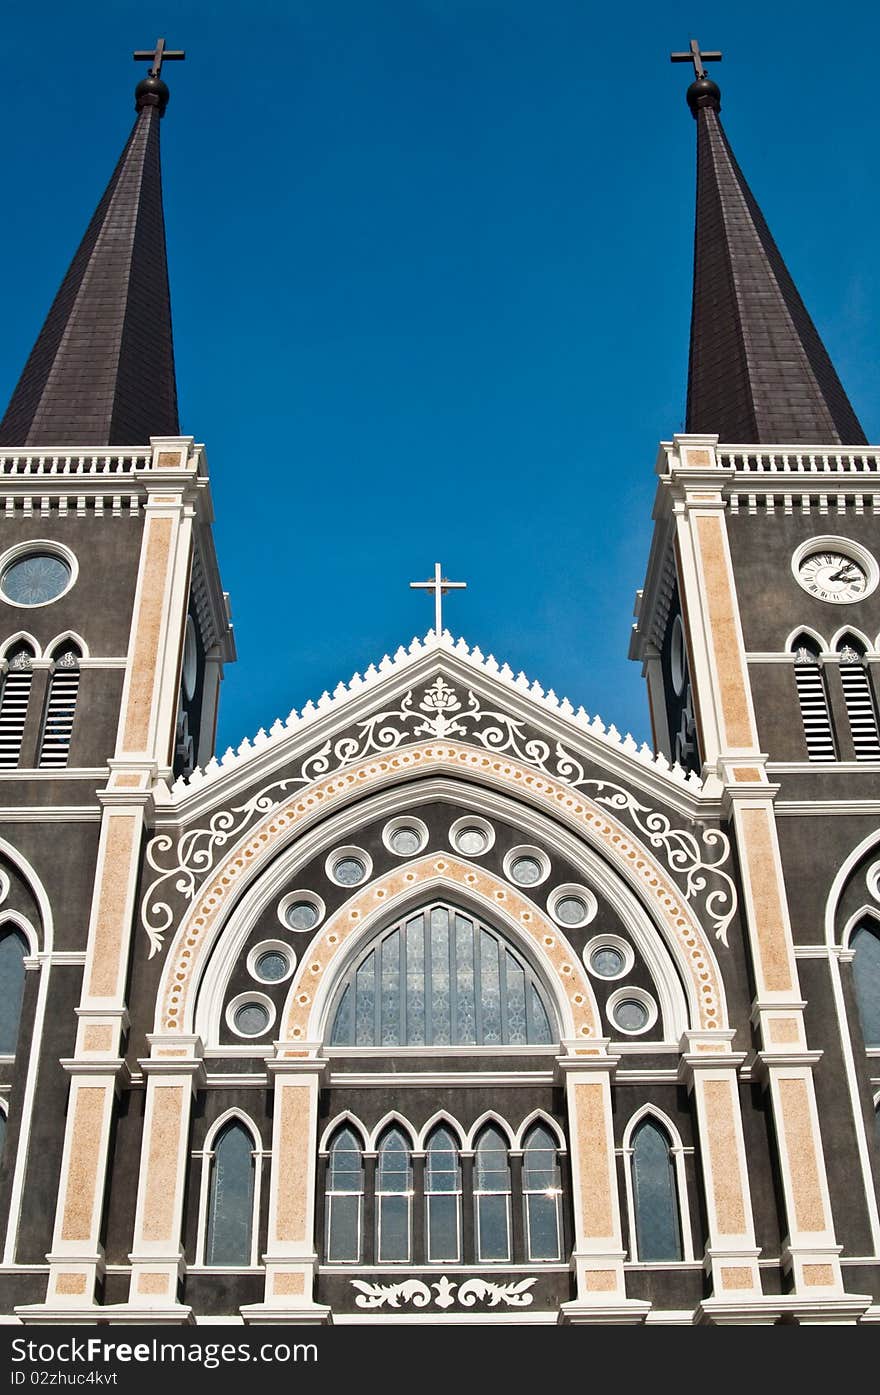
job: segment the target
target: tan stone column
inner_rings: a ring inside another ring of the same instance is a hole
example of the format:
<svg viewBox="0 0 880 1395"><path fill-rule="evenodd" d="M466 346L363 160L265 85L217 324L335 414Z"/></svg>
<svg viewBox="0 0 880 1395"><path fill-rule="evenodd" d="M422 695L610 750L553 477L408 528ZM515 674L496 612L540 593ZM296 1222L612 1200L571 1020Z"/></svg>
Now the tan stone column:
<svg viewBox="0 0 880 1395"><path fill-rule="evenodd" d="M607 1041L597 1040L587 1053L582 1043L570 1044L570 1054L557 1060L557 1068L564 1080L568 1115L574 1225L574 1247L571 1259L577 1287L575 1299L562 1306L563 1321L570 1323L632 1324L643 1322L652 1304L627 1298L623 1265L625 1254L623 1242L611 1108L611 1083L619 1058L607 1054Z"/></svg>
<svg viewBox="0 0 880 1395"><path fill-rule="evenodd" d="M277 1058L266 1065L274 1084L274 1111L267 1246L265 1257L266 1287L264 1302L242 1308L242 1316L247 1323L312 1324L328 1320L330 1309L315 1302L314 1290L318 1259L315 1249L315 1225L318 1104L320 1080L328 1062L318 1056L319 1047L279 1042Z"/></svg>
<svg viewBox="0 0 880 1395"><path fill-rule="evenodd" d="M140 1064L148 1081L131 1265L132 1269L128 1309L118 1310L123 1321L137 1320L181 1322L189 1319L190 1309L178 1303L178 1284L184 1275L185 1259L181 1241L186 1178L188 1164L192 1097L203 1080L202 1044L198 1036L150 1036L151 1056Z"/></svg>
<svg viewBox="0 0 880 1395"><path fill-rule="evenodd" d="M714 1322L772 1322L776 1315L766 1310L761 1287L739 1095L738 1070L746 1056L731 1051L732 1032L686 1032L680 1072L695 1101L708 1232L705 1267L712 1280L713 1297L702 1304L703 1314Z"/></svg>

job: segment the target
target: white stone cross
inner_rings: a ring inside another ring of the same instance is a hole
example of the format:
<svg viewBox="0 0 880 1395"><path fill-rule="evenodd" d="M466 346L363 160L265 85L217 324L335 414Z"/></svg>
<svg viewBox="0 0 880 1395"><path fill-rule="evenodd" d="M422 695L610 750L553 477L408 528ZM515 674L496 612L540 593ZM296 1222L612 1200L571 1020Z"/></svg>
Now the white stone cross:
<svg viewBox="0 0 880 1395"><path fill-rule="evenodd" d="M442 577L441 563L436 562L433 579L422 582L410 582L411 589L426 589L434 592L435 608L435 617L434 632L438 639L443 634L442 621L442 596L452 589L466 589L468 583L450 581Z"/></svg>

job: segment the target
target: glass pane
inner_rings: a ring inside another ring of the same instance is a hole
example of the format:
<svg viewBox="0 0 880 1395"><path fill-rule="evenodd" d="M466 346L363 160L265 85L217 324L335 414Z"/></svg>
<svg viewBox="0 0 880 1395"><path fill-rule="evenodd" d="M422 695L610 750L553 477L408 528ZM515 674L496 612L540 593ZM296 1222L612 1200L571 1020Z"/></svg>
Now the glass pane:
<svg viewBox="0 0 880 1395"><path fill-rule="evenodd" d="M406 936L406 1045L425 1044L425 965L424 916L418 916L407 923Z"/></svg>
<svg viewBox="0 0 880 1395"><path fill-rule="evenodd" d="M522 885L533 885L539 882L541 878L542 868L540 862L536 859L525 855L514 860L511 866L511 875L513 880Z"/></svg>
<svg viewBox="0 0 880 1395"><path fill-rule="evenodd" d="M240 1125L234 1123L223 1131L216 1145L212 1173L206 1263L217 1265L248 1265L251 1261L251 1230L253 1214L254 1173L253 1140L248 1131Z"/></svg>
<svg viewBox="0 0 880 1395"><path fill-rule="evenodd" d="M646 1122L639 1127L634 1138L632 1164L639 1261L646 1262L682 1259L676 1187L672 1159L664 1133L652 1123Z"/></svg>
<svg viewBox="0 0 880 1395"><path fill-rule="evenodd" d="M338 1006L331 1034L331 1045L353 1045L353 1018L354 990L352 985L347 985Z"/></svg>
<svg viewBox="0 0 880 1395"><path fill-rule="evenodd" d="M558 1171L556 1161L556 1142L547 1129L538 1125L529 1132L526 1142L523 1164L523 1186L525 1191L545 1191L559 1188Z"/></svg>
<svg viewBox="0 0 880 1395"><path fill-rule="evenodd" d="M456 836L456 845L459 851L470 856L480 855L486 848L488 840L486 834L477 827L465 827Z"/></svg>
<svg viewBox="0 0 880 1395"><path fill-rule="evenodd" d="M647 1007L640 1001L636 999L623 999L614 1007L614 1022L622 1029L626 1031L635 1032L642 1030L646 1025L649 1019L649 1013Z"/></svg>
<svg viewBox="0 0 880 1395"><path fill-rule="evenodd" d="M489 1045L501 1042L501 1012L500 991L499 942L485 930L480 930L480 958L482 1037L483 1044Z"/></svg>
<svg viewBox="0 0 880 1395"><path fill-rule="evenodd" d="M856 932L851 941L854 948L853 971L857 1003L864 1039L867 1046L880 1046L880 936L871 927L862 926Z"/></svg>
<svg viewBox="0 0 880 1395"><path fill-rule="evenodd" d="M428 1257L429 1261L455 1260L459 1259L458 1222L459 1200L458 1195L450 1194L440 1195L434 1194L427 1197L428 1233Z"/></svg>
<svg viewBox="0 0 880 1395"><path fill-rule="evenodd" d="M378 1258L381 1262L398 1261L406 1261L409 1256L409 1197L405 1195L383 1195L378 1198L379 1250Z"/></svg>
<svg viewBox="0 0 880 1395"><path fill-rule="evenodd" d="M457 1145L447 1130L441 1129L432 1135L428 1145L426 1165L425 1186L427 1193L445 1193L459 1191L460 1182Z"/></svg>
<svg viewBox="0 0 880 1395"><path fill-rule="evenodd" d="M430 919L432 1011L433 1045L448 1045L451 1040L450 1008L451 1004L449 966L449 937L448 912L442 908L433 908Z"/></svg>
<svg viewBox="0 0 880 1395"><path fill-rule="evenodd" d="M410 1192L410 1166L409 1149L405 1139L399 1131L395 1130L386 1135L380 1146L378 1165L378 1189L382 1192Z"/></svg>
<svg viewBox="0 0 880 1395"><path fill-rule="evenodd" d="M0 1109L0 1161L2 1161L3 1152L4 1150L7 1125L7 1115Z"/></svg>
<svg viewBox="0 0 880 1395"><path fill-rule="evenodd" d="M480 1136L476 1151L475 1188L479 1191L500 1192L509 1190L510 1184L506 1140L496 1128L487 1128Z"/></svg>
<svg viewBox="0 0 880 1395"><path fill-rule="evenodd" d="M336 881L342 886L354 886L363 880L366 874L366 868L363 862L355 858L343 858L334 864L333 871Z"/></svg>
<svg viewBox="0 0 880 1395"><path fill-rule="evenodd" d="M474 953L474 926L471 920L456 914L455 921L456 1002L456 1043L473 1044L477 1041L475 1000Z"/></svg>
<svg viewBox="0 0 880 1395"><path fill-rule="evenodd" d="M376 952L372 951L358 969L356 979L356 1045L375 1045L375 1000Z"/></svg>
<svg viewBox="0 0 880 1395"><path fill-rule="evenodd" d="M558 1217L558 1203L556 1195L549 1196L542 1193L532 1193L526 1197L529 1258L533 1260L547 1260L558 1259L560 1255Z"/></svg>
<svg viewBox="0 0 880 1395"><path fill-rule="evenodd" d="M267 1030L269 1023L270 1015L266 1007L258 1002L244 1003L234 1011L233 1021L237 1032L244 1036L259 1036Z"/></svg>
<svg viewBox="0 0 880 1395"><path fill-rule="evenodd" d="M264 981L270 982L283 980L288 970L289 961L283 953L272 950L263 954L257 959L256 966L257 976Z"/></svg>
<svg viewBox="0 0 880 1395"><path fill-rule="evenodd" d="M2 591L14 603L24 605L37 605L46 603L61 594L67 586L70 576L68 564L56 555L35 553L14 562L5 571L2 581Z"/></svg>
<svg viewBox="0 0 880 1395"><path fill-rule="evenodd" d="M398 1045L400 1040L401 983L400 976L400 933L396 930L385 938L382 944L381 1041L382 1045Z"/></svg>
<svg viewBox="0 0 880 1395"><path fill-rule="evenodd" d="M558 920L564 924L576 926L580 924L586 916L587 910L585 902L576 897L562 897L556 902L555 911Z"/></svg>
<svg viewBox="0 0 880 1395"><path fill-rule="evenodd" d="M14 1054L16 1050L24 986L25 970L23 961L26 951L26 944L22 937L14 932L8 932L0 938L0 1054Z"/></svg>
<svg viewBox="0 0 880 1395"><path fill-rule="evenodd" d="M305 901L299 901L290 904L285 912L285 919L292 929L299 931L306 931L314 927L318 920L318 910L312 903Z"/></svg>
<svg viewBox="0 0 880 1395"><path fill-rule="evenodd" d="M403 827L395 830L390 837L391 845L395 852L401 855L410 855L418 852L421 845L421 839L417 829L410 827Z"/></svg>
<svg viewBox="0 0 880 1395"><path fill-rule="evenodd" d="M625 961L622 952L612 946L606 946L596 950L591 957L590 964L595 973L603 977L612 978L620 974L623 969Z"/></svg>
<svg viewBox="0 0 880 1395"><path fill-rule="evenodd" d="M478 1259L483 1260L507 1260L509 1256L508 1213L508 1199L506 1195L484 1195L477 1196Z"/></svg>
<svg viewBox="0 0 880 1395"><path fill-rule="evenodd" d="M552 1040L550 1024L547 1012L535 986L532 983L530 995L531 1009L529 1027L529 1041L533 1044L549 1044Z"/></svg>
<svg viewBox="0 0 880 1395"><path fill-rule="evenodd" d="M526 979L524 970L508 951L504 956L506 983L507 1032L506 1039L510 1044L525 1044L527 1040L526 1001Z"/></svg>
<svg viewBox="0 0 880 1395"><path fill-rule="evenodd" d="M328 1217L326 1255L328 1261L333 1262L356 1261L359 1255L360 1209L360 1196L332 1194L328 1198Z"/></svg>
<svg viewBox="0 0 880 1395"><path fill-rule="evenodd" d="M328 1189L335 1192L363 1192L363 1177L361 1149L357 1139L351 1130L347 1129L337 1135L331 1147L328 1172Z"/></svg>

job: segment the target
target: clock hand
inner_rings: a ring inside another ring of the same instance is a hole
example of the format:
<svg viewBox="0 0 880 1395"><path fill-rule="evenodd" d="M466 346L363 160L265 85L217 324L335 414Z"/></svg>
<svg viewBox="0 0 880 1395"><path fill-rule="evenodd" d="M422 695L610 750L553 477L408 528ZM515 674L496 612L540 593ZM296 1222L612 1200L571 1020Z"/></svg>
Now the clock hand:
<svg viewBox="0 0 880 1395"><path fill-rule="evenodd" d="M851 571L854 564L850 562L830 576L829 580L833 581L848 580L853 579Z"/></svg>

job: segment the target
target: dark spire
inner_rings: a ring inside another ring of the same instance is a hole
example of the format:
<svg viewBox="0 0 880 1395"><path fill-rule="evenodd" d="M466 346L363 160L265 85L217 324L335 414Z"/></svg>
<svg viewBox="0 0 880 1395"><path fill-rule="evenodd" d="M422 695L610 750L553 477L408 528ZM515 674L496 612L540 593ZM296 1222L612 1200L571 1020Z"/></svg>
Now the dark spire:
<svg viewBox="0 0 880 1395"><path fill-rule="evenodd" d="M134 56L155 59L149 75L137 85L135 100L137 115L131 135L51 307L0 425L0 447L141 445L155 435L178 435L179 430L161 184L159 124L168 101L168 88L160 76L162 60L183 55L167 53L161 40L156 53Z"/></svg>
<svg viewBox="0 0 880 1395"><path fill-rule="evenodd" d="M704 60L720 61L721 54L701 53L694 40L689 53L672 55L673 61L693 61L696 78L687 91L687 100L697 124L697 191L693 298L686 431L717 433L723 442L865 444L865 436L828 355L733 154L719 118L721 93L704 69Z"/></svg>

